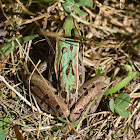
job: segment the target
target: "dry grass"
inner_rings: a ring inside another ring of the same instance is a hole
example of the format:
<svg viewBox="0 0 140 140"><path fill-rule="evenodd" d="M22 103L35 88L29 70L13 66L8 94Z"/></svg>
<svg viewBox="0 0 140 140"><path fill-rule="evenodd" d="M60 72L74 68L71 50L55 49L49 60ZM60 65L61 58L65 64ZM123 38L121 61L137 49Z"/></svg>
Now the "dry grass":
<svg viewBox="0 0 140 140"><path fill-rule="evenodd" d="M130 97L130 103L128 107L129 117L125 119L117 114L110 111L108 103L112 96L108 95L104 96L97 112L83 118L76 123L72 123L74 127L66 121L58 120L56 117L41 111L31 96L29 96L27 88L23 83L23 63L28 64L31 72L34 68L31 61L36 64L37 64L39 60L43 61L47 60L48 68L46 72L43 76L53 83L56 83L53 65L54 61L55 43L55 38L59 36L56 31L60 22L66 16L59 2L55 2L49 6L48 3L35 3L37 4L29 3L24 4L17 0L16 3L12 1L4 2L0 2L1 7L0 14L1 23L0 36L0 40L1 46L7 42L6 38L17 37L15 38L23 37L34 34L40 34L40 36L34 40L21 44L16 39L17 43L12 51L8 54L4 55L0 55L0 73L1 71L0 80L0 127L3 126L3 131L9 139L16 138L14 126L17 125L17 130L18 128L26 140L35 139L66 139L70 140L75 139L125 139L136 140L140 139L140 112L139 114L140 104L139 100L140 96L140 78L136 76L122 89L113 95L114 99L119 93L128 93ZM140 70L140 21L140 6L137 0L120 3L120 1L111 1L107 0L103 2L95 1L93 7L83 7L83 10L87 12L87 16L79 18L73 15L77 21L79 28L83 32L84 55L89 61L86 68L87 72L86 75L87 79L95 75L95 74L100 66L102 69L102 74L111 78L112 86L116 85L127 76L127 64L131 67L133 72ZM89 64L95 67L92 69L88 68ZM42 31L43 27L47 32Z"/></svg>

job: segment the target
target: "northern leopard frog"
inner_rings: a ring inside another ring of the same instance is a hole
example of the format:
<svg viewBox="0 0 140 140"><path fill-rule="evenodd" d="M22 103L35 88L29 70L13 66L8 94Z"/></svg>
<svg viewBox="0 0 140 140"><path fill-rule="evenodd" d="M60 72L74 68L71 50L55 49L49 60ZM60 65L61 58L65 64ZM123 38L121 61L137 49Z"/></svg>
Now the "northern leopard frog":
<svg viewBox="0 0 140 140"><path fill-rule="evenodd" d="M55 69L56 75L58 82L58 95L56 95L53 91L51 86L46 86L45 82L42 79L40 75L34 73L31 79L31 90L34 95L35 95L38 102L42 109L55 115L60 115L65 114L65 116L70 116L70 120L74 121L78 119L84 112L87 108L91 101L96 98L95 102L92 105L89 111L88 110L88 114L91 113L95 112L102 97L105 89L106 87L109 83L109 78L108 78L104 76L98 76L89 80L85 83L83 84L85 77L84 79L85 71L82 62L81 52L79 50L79 43L78 43L71 37L74 36L79 36L76 23L73 21L72 17L68 16L65 21L62 28L58 32L63 33L65 37L57 40L56 50L55 63ZM46 81L47 85L49 81Z"/></svg>

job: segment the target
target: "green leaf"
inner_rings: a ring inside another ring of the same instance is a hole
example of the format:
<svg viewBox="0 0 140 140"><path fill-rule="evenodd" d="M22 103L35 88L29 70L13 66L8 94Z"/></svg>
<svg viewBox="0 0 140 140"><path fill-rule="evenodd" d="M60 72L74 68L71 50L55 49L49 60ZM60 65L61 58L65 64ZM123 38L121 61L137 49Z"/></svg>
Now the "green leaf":
<svg viewBox="0 0 140 140"><path fill-rule="evenodd" d="M129 95L126 93L123 93L119 94L115 100L115 103L112 97L111 101L110 99L109 105L112 112L116 112L117 113L121 116L125 118L128 118L129 116L129 112L124 108L127 108L129 104L130 100Z"/></svg>
<svg viewBox="0 0 140 140"><path fill-rule="evenodd" d="M58 130L57 131L54 136L55 140L60 131L60 129Z"/></svg>
<svg viewBox="0 0 140 140"><path fill-rule="evenodd" d="M118 136L118 137L122 137L123 134L121 132L117 132Z"/></svg>
<svg viewBox="0 0 140 140"><path fill-rule="evenodd" d="M1 140L5 140L6 138L6 136L2 129L0 129L0 138Z"/></svg>
<svg viewBox="0 0 140 140"><path fill-rule="evenodd" d="M14 41L10 42L2 46L2 48L0 48L0 55L4 55L9 54L12 50L13 52L14 46L14 42L12 42Z"/></svg>
<svg viewBox="0 0 140 140"><path fill-rule="evenodd" d="M113 134L113 138L115 139L117 134L118 137L122 137L124 135L122 133L118 131L116 134L116 131L114 131Z"/></svg>
<svg viewBox="0 0 140 140"><path fill-rule="evenodd" d="M128 73L128 75L131 74L133 68L131 67L133 66L128 65L127 64L125 68Z"/></svg>
<svg viewBox="0 0 140 140"><path fill-rule="evenodd" d="M67 9L67 5L66 7L63 3L62 5L67 14L70 15L71 12L70 11L68 7Z"/></svg>
<svg viewBox="0 0 140 140"><path fill-rule="evenodd" d="M93 2L90 0L85 0L87 1L81 0L64 0L66 1L62 0L58 0L62 2L61 3L65 11L69 14L71 13L70 9L68 8L73 8L78 15L80 16L84 16L88 15L79 8L81 6L86 6L84 5L91 6L93 5Z"/></svg>
<svg viewBox="0 0 140 140"><path fill-rule="evenodd" d="M90 109L92 105L96 100L98 98L94 98L92 101L92 103L91 101L87 108L85 112L85 116L87 114Z"/></svg>
<svg viewBox="0 0 140 140"><path fill-rule="evenodd" d="M115 112L115 103L113 98L111 98L111 100L109 102L110 110L113 112Z"/></svg>
<svg viewBox="0 0 140 140"><path fill-rule="evenodd" d="M28 36L21 38L18 39L18 40L20 43L21 44L25 43L38 37L40 36L37 34L29 36Z"/></svg>
<svg viewBox="0 0 140 140"><path fill-rule="evenodd" d="M105 91L104 95L106 95L111 94L111 96L113 92L114 93L121 89L122 88L126 85L136 76L137 72L132 72L134 73L130 73L130 75L124 79L118 84L116 86Z"/></svg>
<svg viewBox="0 0 140 140"><path fill-rule="evenodd" d="M77 127L78 123L74 122L71 122L72 125L75 129Z"/></svg>
<svg viewBox="0 0 140 140"><path fill-rule="evenodd" d="M14 47L19 44L17 43L15 38L11 38L10 40L11 41L6 44L1 47L3 48L0 48L0 55L4 55L9 54L12 50L13 52ZM39 37L39 35L37 34L29 36L28 36L21 38L19 38L17 39L21 45L24 43L25 43L36 38L37 37Z"/></svg>
<svg viewBox="0 0 140 140"><path fill-rule="evenodd" d="M127 107L128 107L130 100L129 95L126 93L122 93L118 95L115 101L117 106L118 107L124 109Z"/></svg>
<svg viewBox="0 0 140 140"><path fill-rule="evenodd" d="M72 1L67 1L62 4L65 6L70 7L74 6L74 2Z"/></svg>
<svg viewBox="0 0 140 140"><path fill-rule="evenodd" d="M73 6L74 9L76 13L80 16L86 16L88 14L86 13L81 10L80 9L76 4L75 6Z"/></svg>
<svg viewBox="0 0 140 140"><path fill-rule="evenodd" d="M10 121L9 118L5 117L6 116L1 116L0 119L0 129L4 129L3 130L8 128L10 124L9 125Z"/></svg>
<svg viewBox="0 0 140 140"><path fill-rule="evenodd" d="M63 122L68 122L66 120L58 116L57 117L58 119Z"/></svg>
<svg viewBox="0 0 140 140"><path fill-rule="evenodd" d="M129 113L128 110L117 107L115 107L115 111L121 116L124 118L128 118L129 117Z"/></svg>
<svg viewBox="0 0 140 140"><path fill-rule="evenodd" d="M79 5L80 6L87 6L85 5L89 6L93 6L93 2L90 0L75 0L75 3Z"/></svg>
<svg viewBox="0 0 140 140"><path fill-rule="evenodd" d="M100 67L97 69L96 76L99 76L101 74L102 70L102 68Z"/></svg>

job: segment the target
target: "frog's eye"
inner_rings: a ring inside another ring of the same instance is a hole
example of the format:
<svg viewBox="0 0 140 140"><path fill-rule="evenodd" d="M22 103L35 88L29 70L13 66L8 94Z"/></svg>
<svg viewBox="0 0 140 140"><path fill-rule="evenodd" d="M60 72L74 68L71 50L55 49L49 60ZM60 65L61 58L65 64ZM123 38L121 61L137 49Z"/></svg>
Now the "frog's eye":
<svg viewBox="0 0 140 140"><path fill-rule="evenodd" d="M40 70L40 73L43 73L47 68L47 66L43 66Z"/></svg>

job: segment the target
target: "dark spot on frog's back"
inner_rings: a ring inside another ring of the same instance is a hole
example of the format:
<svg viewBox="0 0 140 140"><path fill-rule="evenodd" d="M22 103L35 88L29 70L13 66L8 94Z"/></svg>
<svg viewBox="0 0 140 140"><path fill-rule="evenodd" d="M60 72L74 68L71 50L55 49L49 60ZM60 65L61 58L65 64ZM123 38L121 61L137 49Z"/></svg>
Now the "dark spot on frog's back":
<svg viewBox="0 0 140 140"><path fill-rule="evenodd" d="M68 75L70 71L70 67L69 66L66 70L66 75Z"/></svg>
<svg viewBox="0 0 140 140"><path fill-rule="evenodd" d="M70 92L70 93L75 94L76 93L76 89L74 88L72 88Z"/></svg>
<svg viewBox="0 0 140 140"><path fill-rule="evenodd" d="M71 43L70 47L71 53L73 51L73 47Z"/></svg>
<svg viewBox="0 0 140 140"><path fill-rule="evenodd" d="M62 51L63 54L67 52L67 48L65 46L64 48L63 46Z"/></svg>
<svg viewBox="0 0 140 140"><path fill-rule="evenodd" d="M72 58L69 62L69 65L66 70L66 75L68 75L70 71L70 69L72 66ZM72 71L72 74L74 74L74 71Z"/></svg>
<svg viewBox="0 0 140 140"><path fill-rule="evenodd" d="M74 71L72 67L72 74L74 77Z"/></svg>
<svg viewBox="0 0 140 140"><path fill-rule="evenodd" d="M62 98L66 99L67 95L67 92L66 91L62 91L61 94Z"/></svg>
<svg viewBox="0 0 140 140"><path fill-rule="evenodd" d="M60 107L58 104L56 107L57 111Z"/></svg>
<svg viewBox="0 0 140 140"><path fill-rule="evenodd" d="M69 66L72 67L72 57L69 63Z"/></svg>

